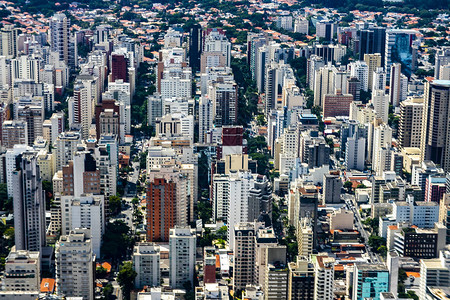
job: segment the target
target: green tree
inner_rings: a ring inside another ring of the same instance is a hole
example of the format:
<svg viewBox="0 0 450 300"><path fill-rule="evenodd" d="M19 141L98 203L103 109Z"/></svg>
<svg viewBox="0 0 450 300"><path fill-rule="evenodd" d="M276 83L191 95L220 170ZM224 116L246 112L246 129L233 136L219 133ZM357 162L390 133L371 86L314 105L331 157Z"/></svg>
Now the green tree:
<svg viewBox="0 0 450 300"><path fill-rule="evenodd" d="M109 198L109 205L110 213L113 215L115 215L120 211L122 203L122 199L119 196L115 195L111 195Z"/></svg>
<svg viewBox="0 0 450 300"><path fill-rule="evenodd" d="M131 249L134 243L134 240L129 227L121 220L116 220L115 222L107 224L104 236L103 237L103 242L101 252L104 257L110 259L115 263L127 255L127 254Z"/></svg>
<svg viewBox="0 0 450 300"><path fill-rule="evenodd" d="M112 297L114 290L114 289L111 283L107 283L103 289L103 299L108 300Z"/></svg>
<svg viewBox="0 0 450 300"><path fill-rule="evenodd" d="M96 278L105 278L107 274L107 269L103 268L105 267L100 266L96 268Z"/></svg>
<svg viewBox="0 0 450 300"><path fill-rule="evenodd" d="M347 191L349 193L353 192L352 191L352 187L353 185L351 181L346 181L343 186Z"/></svg>
<svg viewBox="0 0 450 300"><path fill-rule="evenodd" d="M386 246L386 239L382 237L372 234L369 238L368 244L372 249L372 251L379 253L378 250L379 249L383 250L384 249L380 247L382 246Z"/></svg>
<svg viewBox="0 0 450 300"><path fill-rule="evenodd" d="M137 274L134 270L131 262L124 262L120 267L117 279L117 281L121 287L123 294L124 299L130 300L130 293L133 288L134 284L135 276L136 278Z"/></svg>

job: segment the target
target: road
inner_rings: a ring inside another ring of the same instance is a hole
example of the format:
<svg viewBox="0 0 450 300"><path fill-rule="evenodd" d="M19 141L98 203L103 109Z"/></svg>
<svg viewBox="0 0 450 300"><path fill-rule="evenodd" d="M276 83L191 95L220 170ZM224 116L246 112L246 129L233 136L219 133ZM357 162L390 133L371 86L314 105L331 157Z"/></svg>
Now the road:
<svg viewBox="0 0 450 300"><path fill-rule="evenodd" d="M378 255L372 252L368 243L369 239L369 237L366 230L364 229L359 211L356 206L354 202L354 198L352 195L344 194L343 197L347 206L351 209L354 214L355 222L357 230L359 231L364 240L364 245L372 263L380 263L380 259Z"/></svg>

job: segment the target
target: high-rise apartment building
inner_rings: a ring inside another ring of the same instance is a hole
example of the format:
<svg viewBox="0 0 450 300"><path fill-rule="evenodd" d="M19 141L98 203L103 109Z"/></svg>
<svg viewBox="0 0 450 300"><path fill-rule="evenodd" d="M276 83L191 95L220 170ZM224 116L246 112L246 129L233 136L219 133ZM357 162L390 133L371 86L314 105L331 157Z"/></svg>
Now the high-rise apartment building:
<svg viewBox="0 0 450 300"><path fill-rule="evenodd" d="M7 59L16 57L18 52L18 47L17 43L18 39L18 36L21 30L19 28L15 28L14 25L9 24L5 24L1 30L0 31L0 56L5 56Z"/></svg>
<svg viewBox="0 0 450 300"><path fill-rule="evenodd" d="M97 259L93 253L89 229L75 229L68 234L61 236L55 247L56 283L57 294L69 297L81 297L87 300L94 300L95 260Z"/></svg>
<svg viewBox="0 0 450 300"><path fill-rule="evenodd" d="M257 229L257 223L239 223L234 226L235 227L228 230L234 230L234 246L233 250L234 254L234 267L232 283L233 289L235 291L243 290L248 285L254 284L255 268L255 237Z"/></svg>
<svg viewBox="0 0 450 300"><path fill-rule="evenodd" d="M51 50L57 52L59 55L59 59L65 62L67 66L74 67L76 66L77 56L76 49L78 48L74 44L71 37L70 30L70 20L65 14L59 13L53 16L50 21L50 40Z"/></svg>
<svg viewBox="0 0 450 300"><path fill-rule="evenodd" d="M312 256L312 260L314 267L315 276L314 277L315 280L314 285L314 300L330 300L334 299L334 269L335 259L321 254Z"/></svg>
<svg viewBox="0 0 450 300"><path fill-rule="evenodd" d="M102 237L105 231L105 200L103 195L84 194L78 197L72 196L61 196L61 201L60 199L62 209L61 222L62 226L61 231L61 235L68 235L70 231L79 228L86 228L90 230L92 247L93 253L100 258L100 250L102 241Z"/></svg>
<svg viewBox="0 0 450 300"><path fill-rule="evenodd" d="M204 143L206 139L206 132L207 132L213 128L213 104L211 100L207 97L203 95L200 99L199 104L199 141L200 143Z"/></svg>
<svg viewBox="0 0 450 300"><path fill-rule="evenodd" d="M147 192L147 241L169 241L169 230L175 226L176 222L176 200L177 202L176 191L177 187L176 182L167 180L163 178L157 178L148 183Z"/></svg>
<svg viewBox="0 0 450 300"><path fill-rule="evenodd" d="M364 60L368 67L368 89L372 89L373 85L373 81L374 73L377 69L377 68L381 67L382 63L382 57L380 53L375 53L373 54L364 54Z"/></svg>
<svg viewBox="0 0 450 300"><path fill-rule="evenodd" d="M5 263L5 268L2 283L4 291L14 291L19 294L21 291L25 292L40 291L40 267L41 269L40 252L21 250L16 251L13 249L6 258Z"/></svg>
<svg viewBox="0 0 450 300"><path fill-rule="evenodd" d="M448 138L449 134L450 110L450 80L428 80L425 84L424 104L423 115L423 122L421 138L421 160L430 160L439 165L446 172L450 172L450 141Z"/></svg>
<svg viewBox="0 0 450 300"><path fill-rule="evenodd" d="M444 47L440 49L436 52L435 59L435 63L434 67L435 69L434 78L437 80L442 79L446 79L448 80L450 78L441 78L442 70L441 68L444 67L448 66L450 63L450 47Z"/></svg>
<svg viewBox="0 0 450 300"><path fill-rule="evenodd" d="M450 250L440 251L439 258L429 259L420 259L420 278L419 295L420 299L429 299L426 296L429 287L450 287Z"/></svg>
<svg viewBox="0 0 450 300"><path fill-rule="evenodd" d="M401 102L406 99L407 93L408 78L400 72L402 67L400 63L392 63L390 70L390 81L389 94L390 102L394 107L398 107Z"/></svg>
<svg viewBox="0 0 450 300"><path fill-rule="evenodd" d="M173 288L183 288L186 282L190 282L192 287L194 283L194 277L196 250L196 235L195 230L188 227L176 227L170 229L169 236L169 270L170 286Z"/></svg>
<svg viewBox="0 0 450 300"><path fill-rule="evenodd" d="M81 143L81 136L79 132L75 131L66 131L68 132L63 132L57 137L55 150L56 156L56 171L62 170L63 167L67 165L70 160L72 160L73 156L77 149L78 144Z"/></svg>
<svg viewBox="0 0 450 300"><path fill-rule="evenodd" d="M423 121L424 99L421 97L411 97L406 100L400 103L400 116L398 136L398 142L401 147L413 147L420 148L421 141L422 127Z"/></svg>
<svg viewBox="0 0 450 300"><path fill-rule="evenodd" d="M42 182L38 165L36 152L26 151L17 157L15 169L12 173L12 182L13 194L15 243L17 250L42 251L42 247L46 245L45 204L44 193L42 189Z"/></svg>
<svg viewBox="0 0 450 300"><path fill-rule="evenodd" d="M152 287L156 287L160 286L161 281L160 258L160 246L153 243L139 243L134 246L133 253L133 269L136 271L137 275L135 279L135 289L141 289L145 286Z"/></svg>
<svg viewBox="0 0 450 300"><path fill-rule="evenodd" d="M350 63L350 76L355 77L360 81L361 85L361 89L365 91L368 91L369 87L369 75L370 69L368 65L365 61L355 61L357 62Z"/></svg>
<svg viewBox="0 0 450 300"><path fill-rule="evenodd" d="M212 102L213 110L213 120L215 125L219 127L226 125L232 125L236 124L238 115L238 89L237 84L233 81L229 81L225 82L213 82L209 87L208 94Z"/></svg>
<svg viewBox="0 0 450 300"><path fill-rule="evenodd" d="M28 145L28 139L27 122L20 120L5 120L2 125L2 139L1 143L4 148L8 149L12 149L16 145Z"/></svg>

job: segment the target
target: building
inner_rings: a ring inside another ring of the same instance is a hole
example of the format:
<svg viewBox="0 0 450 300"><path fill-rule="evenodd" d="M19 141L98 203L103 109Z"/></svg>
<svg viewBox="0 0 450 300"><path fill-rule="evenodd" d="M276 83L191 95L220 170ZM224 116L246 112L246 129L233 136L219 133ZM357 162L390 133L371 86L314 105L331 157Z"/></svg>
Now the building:
<svg viewBox="0 0 450 300"><path fill-rule="evenodd" d="M445 288L450 286L450 255L449 250L444 250L446 251L441 251L438 258L430 259L420 259L420 278L419 295L420 299L440 299L438 298L430 298L426 297L427 290L432 287L440 287Z"/></svg>
<svg viewBox="0 0 450 300"><path fill-rule="evenodd" d="M435 222L435 228L431 229L421 229L416 227L404 228L399 232L395 234L394 241L394 249L401 255L407 257L411 257L415 259L429 259L438 257L439 251L445 249L446 237L446 226Z"/></svg>
<svg viewBox="0 0 450 300"><path fill-rule="evenodd" d="M439 49L436 54L435 57L435 63L434 67L435 69L434 78L437 80L441 79L445 79L446 78L441 78L441 68L446 66L450 64L450 48L446 47L442 47L444 48ZM447 78L448 81L450 78Z"/></svg>
<svg viewBox="0 0 450 300"><path fill-rule="evenodd" d="M213 105L211 100L207 97L204 96L200 98L199 105L199 142L201 143L205 143L206 137L206 132L210 131L213 127Z"/></svg>
<svg viewBox="0 0 450 300"><path fill-rule="evenodd" d="M16 57L18 52L18 37L21 31L19 28L14 28L14 25L9 24L5 24L5 25L0 31L0 55L6 57L4 58L10 59Z"/></svg>
<svg viewBox="0 0 450 300"><path fill-rule="evenodd" d="M364 61L358 61L350 63L350 74L352 77L356 77L359 81L361 85L361 89L367 92L369 88L369 68L368 64Z"/></svg>
<svg viewBox="0 0 450 300"><path fill-rule="evenodd" d="M266 270L265 270L263 286L264 298L268 300L287 299L287 289L288 273L286 257L286 246L277 246L273 247L268 247L265 249L266 253Z"/></svg>
<svg viewBox="0 0 450 300"><path fill-rule="evenodd" d="M340 196L341 194L342 182L339 175L325 174L323 180L323 204L338 203L342 202L341 201Z"/></svg>
<svg viewBox="0 0 450 300"><path fill-rule="evenodd" d="M330 230L353 230L354 228L354 213L350 210L346 210L342 208L338 210L333 212L330 217Z"/></svg>
<svg viewBox="0 0 450 300"><path fill-rule="evenodd" d="M407 93L408 82L407 78L401 71L402 65L399 63L392 63L390 70L390 77L389 94L390 104L394 106L394 107L398 107L400 103L406 99Z"/></svg>
<svg viewBox="0 0 450 300"><path fill-rule="evenodd" d="M141 289L145 286L152 287L156 287L160 286L161 282L160 257L160 246L153 243L142 243L142 242L135 245L133 251L133 268L137 273L134 284L136 289Z"/></svg>
<svg viewBox="0 0 450 300"><path fill-rule="evenodd" d="M94 300L95 262L96 258L93 253L89 229L75 229L67 235L62 235L56 245L55 255L56 275L56 287L58 295L63 295L67 297L81 297L87 300Z"/></svg>
<svg viewBox="0 0 450 300"><path fill-rule="evenodd" d="M306 217L301 219L298 223L297 229L298 251L298 255L301 257L309 257L313 253L314 245L314 232L313 228L312 219Z"/></svg>
<svg viewBox="0 0 450 300"><path fill-rule="evenodd" d="M28 137L27 122L20 120L5 120L2 125L2 136L1 143L2 147L8 149L12 149L16 145L28 145Z"/></svg>
<svg viewBox="0 0 450 300"><path fill-rule="evenodd" d="M380 293L389 292L389 271L386 266L382 265L355 264L354 274L353 281L353 299L358 300L363 300L369 298L380 300Z"/></svg>
<svg viewBox="0 0 450 300"><path fill-rule="evenodd" d="M93 253L98 257L100 257L100 252L102 241L102 237L105 231L106 223L105 212L104 195L83 194L79 196L61 196L61 205L62 209L61 222L62 225L61 230L61 235L69 235L71 230L78 228L85 228L90 230L92 249Z"/></svg>
<svg viewBox="0 0 450 300"><path fill-rule="evenodd" d="M59 56L59 60L64 61L67 66L72 67L76 67L77 55L76 51L77 47L73 45L73 41L71 41L70 26L70 19L64 14L60 13L53 16L50 21L50 33L51 31L50 40L51 50L57 52Z"/></svg>
<svg viewBox="0 0 450 300"><path fill-rule="evenodd" d="M350 105L353 101L354 96L350 94L342 94L342 91L338 89L335 94L328 94L324 95L323 106L323 113L324 117L349 116L350 109Z"/></svg>
<svg viewBox="0 0 450 300"><path fill-rule="evenodd" d="M385 61L384 65L385 69L388 73L386 78L390 78L390 71L391 65L395 63L399 63L403 66L402 71L409 78L416 66L416 52L417 50L414 45L414 41L416 40L417 31L413 30L401 29L387 29L386 32L385 57L384 56Z"/></svg>
<svg viewBox="0 0 450 300"><path fill-rule="evenodd" d="M25 292L31 292L40 291L40 253L32 251L20 250L17 251L13 248L5 260L5 268L2 281L3 291L14 291L18 293L22 291Z"/></svg>
<svg viewBox="0 0 450 300"><path fill-rule="evenodd" d="M385 94L384 90L373 90L372 93L371 102L373 106L373 108L376 113L378 118L382 119L383 122L387 124L388 123L389 111L389 95Z"/></svg>
<svg viewBox="0 0 450 300"><path fill-rule="evenodd" d="M169 247L169 270L170 286L173 288L184 288L186 282L189 282L193 287L194 281L194 275L196 251L196 236L195 229L191 229L187 227L176 227L171 229L170 228Z"/></svg>
<svg viewBox="0 0 450 300"><path fill-rule="evenodd" d="M63 167L67 165L70 160L72 160L73 156L77 149L78 144L81 143L81 136L79 132L75 131L67 131L60 134L56 140L55 150L56 156L56 171L62 170Z"/></svg>
<svg viewBox="0 0 450 300"><path fill-rule="evenodd" d="M371 54L380 53L382 56L382 63L384 64L385 49L386 41L386 28L382 27L373 27L371 28L367 28L359 30L356 36L357 44L357 48L359 55L359 59L362 60L365 54Z"/></svg>
<svg viewBox="0 0 450 300"><path fill-rule="evenodd" d="M314 268L314 300L319 300L321 299L326 300L330 300L334 299L334 270L335 260L334 258L319 254L319 255L312 255L312 261Z"/></svg>
<svg viewBox="0 0 450 300"><path fill-rule="evenodd" d="M255 239L257 227L257 223L239 223L234 225L234 246L233 250L234 254L234 267L232 283L233 289L235 291L244 290L246 286L254 283L255 269L255 245L256 247Z"/></svg>
<svg viewBox="0 0 450 300"><path fill-rule="evenodd" d="M303 260L298 259L296 263L292 262L288 264L289 271L287 295L288 300L314 300L314 271L312 263L305 259Z"/></svg>
<svg viewBox="0 0 450 300"><path fill-rule="evenodd" d="M232 125L236 124L237 120L238 112L238 89L237 84L233 81L229 81L227 82L216 82L212 83L209 87L208 95L212 102L213 110L213 119L214 123L217 127L221 127L225 125Z"/></svg>
<svg viewBox="0 0 450 300"><path fill-rule="evenodd" d="M450 80L428 80L425 84L423 119L424 122L422 127L421 144L421 160L430 160L439 165L446 172L450 172L450 148L449 150L450 141L447 140L450 116L449 117L450 94Z"/></svg>
<svg viewBox="0 0 450 300"><path fill-rule="evenodd" d="M38 165L37 160L36 152L26 151L17 157L15 169L12 173L14 218L15 244L17 250L25 250L41 252L46 243L45 205L44 193L42 189L42 182Z"/></svg>
<svg viewBox="0 0 450 300"><path fill-rule="evenodd" d="M424 102L424 98L414 97L410 97L400 103L400 115L398 137L399 146L404 148L405 147L413 147L420 148L421 140L423 118Z"/></svg>
<svg viewBox="0 0 450 300"><path fill-rule="evenodd" d="M382 66L382 58L381 53L376 53L372 54L364 54L364 60L368 67L368 89L372 89L373 85L374 80L373 82L374 73L377 69L378 68Z"/></svg>

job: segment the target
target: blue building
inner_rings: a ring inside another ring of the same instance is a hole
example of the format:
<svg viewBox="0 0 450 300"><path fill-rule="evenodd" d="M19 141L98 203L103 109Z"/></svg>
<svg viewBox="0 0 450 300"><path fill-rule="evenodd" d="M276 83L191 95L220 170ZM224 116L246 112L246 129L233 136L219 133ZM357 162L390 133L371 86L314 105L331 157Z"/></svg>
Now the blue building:
<svg viewBox="0 0 450 300"><path fill-rule="evenodd" d="M360 265L355 265L354 277L353 282L353 300L363 300L369 298L375 300L380 300L380 293L389 291L389 272L386 266L381 264L380 265L362 264Z"/></svg>

